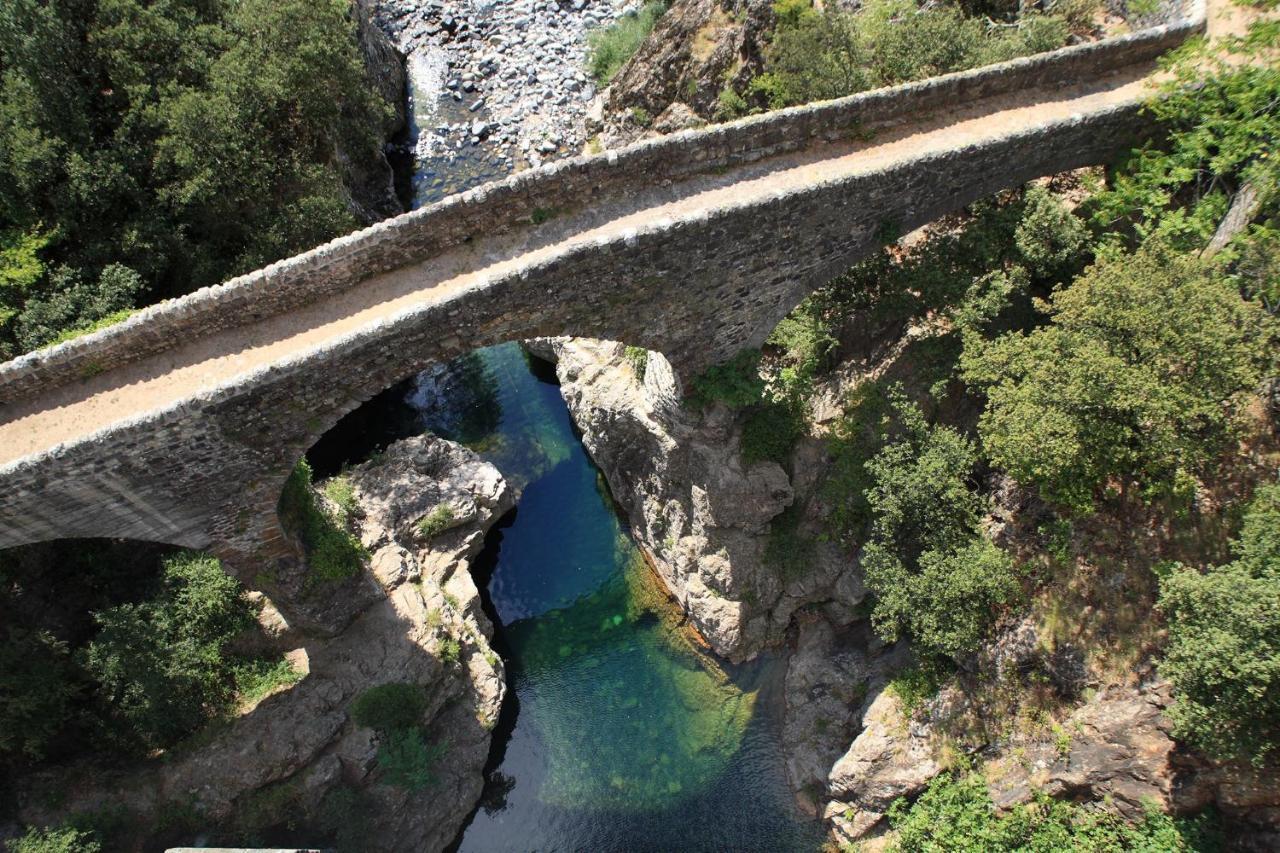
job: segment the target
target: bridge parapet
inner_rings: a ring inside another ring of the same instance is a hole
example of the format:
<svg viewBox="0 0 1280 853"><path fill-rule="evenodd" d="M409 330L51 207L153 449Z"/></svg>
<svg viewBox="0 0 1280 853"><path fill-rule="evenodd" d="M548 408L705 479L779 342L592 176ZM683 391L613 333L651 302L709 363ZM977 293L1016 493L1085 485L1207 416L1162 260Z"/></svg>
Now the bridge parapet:
<svg viewBox="0 0 1280 853"><path fill-rule="evenodd" d="M1122 36L826 102L783 110L641 142L621 150L560 161L498 181L335 240L313 250L212 287L143 310L116 326L0 364L0 418L5 405L139 360L193 340L288 311L351 288L376 275L419 262L475 238L510 231L556 213L588 207L593 201L639 186L654 186L804 148L816 142L834 141L970 101L1036 88L1064 86L1153 59L1205 29L1205 0L1191 0L1172 22Z"/></svg>

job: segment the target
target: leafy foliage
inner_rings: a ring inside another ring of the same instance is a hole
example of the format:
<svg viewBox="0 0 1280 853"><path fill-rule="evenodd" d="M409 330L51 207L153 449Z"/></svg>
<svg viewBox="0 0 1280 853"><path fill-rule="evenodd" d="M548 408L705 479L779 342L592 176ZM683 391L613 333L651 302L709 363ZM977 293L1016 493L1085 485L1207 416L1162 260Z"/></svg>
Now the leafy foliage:
<svg viewBox="0 0 1280 853"><path fill-rule="evenodd" d="M67 644L46 631L32 631L20 625L9 625L0 648L0 756L21 756L29 760L41 760L70 717L78 691Z"/></svg>
<svg viewBox="0 0 1280 853"><path fill-rule="evenodd" d="M377 763L387 783L412 791L421 791L437 782L434 770L435 763L447 752L447 744L428 744L420 730L416 728L393 730L385 738L377 753Z"/></svg>
<svg viewBox="0 0 1280 853"><path fill-rule="evenodd" d="M873 516L872 534L862 553L867 587L875 596L871 619L878 633L889 642L909 633L918 648L929 654L954 656L975 650L998 610L1017 599L1020 589L1011 558L978 532L983 503L968 481L977 457L971 442L950 428L928 425L917 407L895 394L895 410L902 432L866 464L874 485L865 494Z"/></svg>
<svg viewBox="0 0 1280 853"><path fill-rule="evenodd" d="M910 0L873 0L852 14L829 4L822 13L803 3L775 4L778 25L767 58L766 72L752 81L750 92L772 109L814 101L836 98L873 88L897 84L1055 48L1064 44L1069 33L1067 22L1061 17L1031 14L1016 19L1014 27L992 27L981 17L968 17L958 6L934 3L920 8Z"/></svg>
<svg viewBox="0 0 1280 853"><path fill-rule="evenodd" d="M962 362L965 378L988 393L989 403L980 423L983 443L992 460L1023 482L1036 484L1049 499L1083 510L1091 507L1096 492L1114 478L1137 480L1148 494L1172 492L1223 448L1236 426L1245 395L1257 387L1266 365L1270 334L1264 313L1196 261L1153 245L1133 255L1106 258L1052 299L1051 324L1027 334L1011 333L991 342L969 337Z"/></svg>
<svg viewBox="0 0 1280 853"><path fill-rule="evenodd" d="M1032 852L1037 851L1205 851L1219 849L1222 841L1215 814L1208 813L1189 818L1172 818L1150 807L1139 822L1129 823L1108 810L1090 809L1072 802L1041 796L1029 804L997 813L988 793L986 780L977 772L939 774L913 805L900 798L890 808L889 821L898 836L889 849L900 853L995 850Z"/></svg>
<svg viewBox="0 0 1280 853"><path fill-rule="evenodd" d="M357 224L345 204L336 149L356 158L372 155L388 111L367 81L345 0L13 0L0 6L0 338L0 357L50 342L64 329L84 327L148 298L178 295L310 247Z"/></svg>
<svg viewBox="0 0 1280 853"><path fill-rule="evenodd" d="M455 514L452 506L445 502L436 506L418 522L417 528L419 532L425 539L430 540L449 529L455 521Z"/></svg>
<svg viewBox="0 0 1280 853"><path fill-rule="evenodd" d="M313 578L319 582L337 582L356 576L368 553L358 539L345 528L346 519L332 516L324 510L317 498L312 485L312 470L305 457L295 467L284 485L279 504L279 510L282 523L299 536L306 551Z"/></svg>
<svg viewBox="0 0 1280 853"><path fill-rule="evenodd" d="M637 50L653 29L658 19L667 10L667 4L662 0L650 0L639 9L624 15L607 28L591 34L589 41L588 69L595 80L602 86L607 85Z"/></svg>
<svg viewBox="0 0 1280 853"><path fill-rule="evenodd" d="M1280 484L1261 488L1246 512L1241 538L1235 543L1236 561L1201 572L1180 565L1161 579L1159 605L1169 622L1169 645L1159 671L1173 683L1176 700L1170 711L1176 735L1217 757L1245 757L1259 765L1280 754Z"/></svg>
<svg viewBox="0 0 1280 853"><path fill-rule="evenodd" d="M351 707L351 715L357 724L384 733L396 730L417 727L427 706L427 697L422 687L414 684L392 682L367 689L356 698Z"/></svg>
<svg viewBox="0 0 1280 853"><path fill-rule="evenodd" d="M422 687L414 684L393 682L366 689L351 705L351 715L356 724L378 730L381 740L376 760L386 782L413 791L421 790L436 782L433 766L447 750L447 744L429 745L419 727L427 705L427 697Z"/></svg>
<svg viewBox="0 0 1280 853"><path fill-rule="evenodd" d="M99 853L102 848L91 833L69 828L47 828L39 829L31 827L24 836L6 842L6 850L10 853Z"/></svg>
<svg viewBox="0 0 1280 853"><path fill-rule="evenodd" d="M296 683L302 679L305 674L294 668L288 659L282 657L277 659L261 658L251 659L234 665L233 670L237 699L247 705L251 705L282 688Z"/></svg>
<svg viewBox="0 0 1280 853"><path fill-rule="evenodd" d="M717 402L735 410L759 403L766 387L759 370L761 354L758 350L744 349L725 364L711 366L699 376L692 379L686 397L686 402L696 408L705 408Z"/></svg>
<svg viewBox="0 0 1280 853"><path fill-rule="evenodd" d="M1106 241L1126 242L1125 223L1133 227L1126 240L1130 246L1154 237L1180 250L1201 249L1217 227L1236 190L1248 183L1260 193L1264 219L1270 218L1274 230L1280 186L1280 167L1274 155L1280 147L1280 72L1273 60L1273 52L1280 43L1280 23L1271 19L1253 24L1245 37L1193 42L1174 54L1166 63L1171 73L1162 85L1161 97L1152 100L1147 109L1168 129L1168 135L1134 152L1118 171L1112 188L1093 201L1094 222Z"/></svg>
<svg viewBox="0 0 1280 853"><path fill-rule="evenodd" d="M227 654L233 638L252 624L252 612L240 597L237 582L224 572L216 559L198 553L187 553L165 560L162 592L155 599L112 607L95 615L100 632L83 650L84 667L97 680L99 696L120 724L115 732L132 743L149 748L166 747L191 732L234 697L234 676Z"/></svg>

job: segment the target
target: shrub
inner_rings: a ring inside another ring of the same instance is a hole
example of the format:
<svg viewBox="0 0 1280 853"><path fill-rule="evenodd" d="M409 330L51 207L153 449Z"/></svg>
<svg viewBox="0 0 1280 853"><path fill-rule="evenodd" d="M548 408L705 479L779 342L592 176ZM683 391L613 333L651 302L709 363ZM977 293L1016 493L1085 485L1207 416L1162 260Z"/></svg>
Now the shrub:
<svg viewBox="0 0 1280 853"><path fill-rule="evenodd" d="M1169 644L1159 670L1173 685L1176 700L1169 713L1176 735L1217 758L1243 757L1259 765L1280 753L1280 484L1261 489L1246 513L1241 537L1235 545L1236 561L1201 572L1179 565L1161 579L1159 605L1169 624Z"/></svg>
<svg viewBox="0 0 1280 853"><path fill-rule="evenodd" d="M1233 435L1244 404L1262 378L1272 334L1264 313L1220 278L1207 274L1197 260L1152 245L1134 255L1106 258L1052 299L1051 324L1027 334L1011 333L990 342L967 336L962 364L965 379L988 393L988 404L979 424L983 443L992 460L1024 483L1037 485L1047 498L1082 511L1091 507L1097 491L1114 478L1137 481L1147 495L1173 492L1218 453Z"/></svg>
<svg viewBox="0 0 1280 853"><path fill-rule="evenodd" d="M705 408L717 402L734 409L741 408L760 402L766 386L759 372L761 353L757 350L742 350L728 362L710 367L699 376L691 380L686 399L687 403L696 408Z"/></svg>
<svg viewBox="0 0 1280 853"><path fill-rule="evenodd" d="M875 595L871 621L882 638L891 642L908 633L918 649L927 654L955 656L975 650L998 611L1017 599L1020 588L1011 558L978 531L984 503L968 484L977 457L971 442L949 428L928 425L919 410L898 392L892 395L902 435L884 446L866 465L873 483L865 495L873 517L871 538L863 550L862 561L868 589Z"/></svg>
<svg viewBox="0 0 1280 853"><path fill-rule="evenodd" d="M455 637L445 637L440 640L438 655L441 662L446 666L451 666L455 664L460 660L461 650L461 644Z"/></svg>
<svg viewBox="0 0 1280 853"><path fill-rule="evenodd" d="M46 632L28 630L18 625L9 625L0 648L0 760L24 758L35 761L40 760L71 716L74 708L73 701L78 691L67 645Z"/></svg>
<svg viewBox="0 0 1280 853"><path fill-rule="evenodd" d="M624 15L607 28L592 33L588 40L588 69L599 85L607 85L637 50L654 27L658 19L667 9L666 3L651 0L640 9Z"/></svg>
<svg viewBox="0 0 1280 853"><path fill-rule="evenodd" d="M783 463L788 460L796 442L804 433L805 421L797 406L789 401L770 401L750 409L743 422L741 441L741 458L744 463L749 464L760 461L771 461Z"/></svg>
<svg viewBox="0 0 1280 853"><path fill-rule="evenodd" d="M6 850L10 853L99 853L102 848L91 833L85 832L70 828L49 828L39 829L31 827L24 836L6 842Z"/></svg>
<svg viewBox="0 0 1280 853"><path fill-rule="evenodd" d="M370 688L361 693L351 705L351 715L358 725L374 729L383 733L416 727L427 707L427 697L422 687L414 684L393 682Z"/></svg>
<svg viewBox="0 0 1280 853"><path fill-rule="evenodd" d="M633 346L627 345L624 350L624 357L631 366L636 377L639 382L643 382L646 374L649 357L649 351L642 347Z"/></svg>
<svg viewBox="0 0 1280 853"><path fill-rule="evenodd" d="M295 467L283 488L279 505L281 522L299 536L306 551L313 578L321 582L335 582L356 576L368 554L357 538L344 528L345 519L335 519L324 511L316 498L312 484L312 469L304 457Z"/></svg>
<svg viewBox="0 0 1280 853"><path fill-rule="evenodd" d="M442 503L433 508L430 512L419 521L417 527L418 531L425 539L430 540L449 529L455 521L455 514L452 506L446 503Z"/></svg>
<svg viewBox="0 0 1280 853"><path fill-rule="evenodd" d="M1222 839L1215 813L1209 813L1187 818L1171 818L1149 805L1141 820L1132 823L1105 809L1039 795L1032 803L997 813L988 791L986 779L979 772L941 773L912 805L900 797L889 809L889 822L897 836L888 849L902 853L985 850L1052 851L1204 851L1218 849Z"/></svg>
<svg viewBox="0 0 1280 853"><path fill-rule="evenodd" d="M354 487L348 477L340 475L332 478L324 483L323 492L327 498L331 501L349 518L356 513L359 505L355 495Z"/></svg>
<svg viewBox="0 0 1280 853"><path fill-rule="evenodd" d="M412 791L420 791L435 783L434 765L447 751L447 744L429 745L419 728L393 730L385 738L377 753L377 763L387 783Z"/></svg>
<svg viewBox="0 0 1280 853"><path fill-rule="evenodd" d="M162 592L152 600L109 608L94 614L99 632L82 651L83 666L98 681L98 694L117 722L115 736L130 744L153 749L170 745L228 706L234 695L234 673L228 650L235 637L253 623L252 611L240 595L238 583L223 571L217 559L191 551L165 560Z"/></svg>
<svg viewBox="0 0 1280 853"><path fill-rule="evenodd" d="M830 4L821 13L800 2L777 3L774 7L778 25L767 53L766 72L752 81L751 92L773 108L841 97L872 88L897 84L1062 46L1070 33L1066 22L1059 17L1031 14L1018 19L1016 27L990 28L984 17L966 17L957 6L935 5L921 8L909 0L871 0L855 13L845 12Z"/></svg>
<svg viewBox="0 0 1280 853"><path fill-rule="evenodd" d="M287 658L272 659L254 659L237 664L234 668L234 677L237 695L241 703L252 704L284 687L297 683L305 674L295 668Z"/></svg>

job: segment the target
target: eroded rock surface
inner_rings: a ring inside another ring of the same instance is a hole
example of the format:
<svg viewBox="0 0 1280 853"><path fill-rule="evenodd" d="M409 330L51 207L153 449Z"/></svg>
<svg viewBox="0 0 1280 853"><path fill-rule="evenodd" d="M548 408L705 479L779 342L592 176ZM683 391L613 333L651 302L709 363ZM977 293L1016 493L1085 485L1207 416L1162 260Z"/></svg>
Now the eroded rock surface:
<svg viewBox="0 0 1280 853"><path fill-rule="evenodd" d="M773 0L677 0L658 21L650 35L601 96L600 110L603 142L609 148L631 141L648 131L667 133L716 119L721 92L727 88L739 92L763 69L762 49L770 35L774 23Z"/></svg>
<svg viewBox="0 0 1280 853"><path fill-rule="evenodd" d="M629 356L623 344L559 338L530 343L533 352L556 363L562 392L587 448L629 519L633 532L691 621L716 652L732 660L745 660L781 638L797 608L808 602L825 600L854 566L835 550L820 544L794 577L770 564L766 554L773 521L796 499L791 479L781 465L767 460L744 465L739 450L741 428L731 412L718 404L701 413L680 405L671 368L659 354ZM861 597L861 584L849 578L850 593Z"/></svg>

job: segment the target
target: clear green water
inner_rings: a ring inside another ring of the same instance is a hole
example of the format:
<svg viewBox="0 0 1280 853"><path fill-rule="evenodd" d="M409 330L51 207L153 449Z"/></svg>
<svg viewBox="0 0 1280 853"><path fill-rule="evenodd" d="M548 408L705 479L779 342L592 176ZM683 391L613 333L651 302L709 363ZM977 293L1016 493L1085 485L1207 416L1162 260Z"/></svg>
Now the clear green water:
<svg viewBox="0 0 1280 853"><path fill-rule="evenodd" d="M488 593L501 625L501 639L518 710L508 740L500 745L485 802L461 838L463 851L696 849L811 850L819 846L817 826L796 813L785 785L777 742L778 720L767 712L779 673L768 661L731 673L699 649L679 624L679 614L621 525L600 476L579 441L556 385L539 377L514 344L480 352L501 417L488 436L463 436L523 488L517 512L490 553Z"/></svg>
<svg viewBox="0 0 1280 853"><path fill-rule="evenodd" d="M705 654L680 624L680 615L619 521L602 479L582 447L548 365L528 361L516 344L478 351L463 364L463 382L447 392L447 406L411 383L379 396L313 451L319 468L332 470L402 436L428 429L467 444L494 463L521 492L516 511L500 525L475 568L499 623L497 645L507 663L509 691L481 806L457 842L461 851L818 850L822 841L817 823L798 814L786 787L779 744L779 664L770 660L731 669Z"/></svg>

